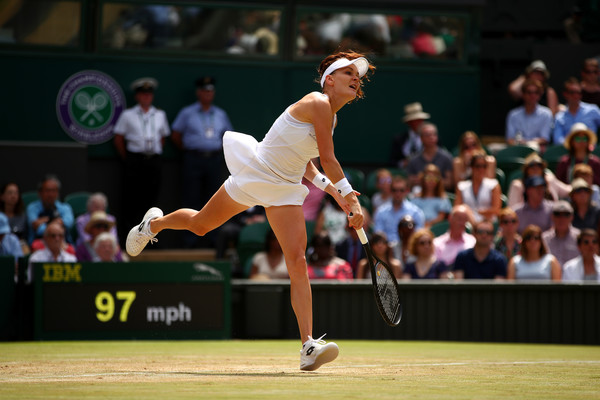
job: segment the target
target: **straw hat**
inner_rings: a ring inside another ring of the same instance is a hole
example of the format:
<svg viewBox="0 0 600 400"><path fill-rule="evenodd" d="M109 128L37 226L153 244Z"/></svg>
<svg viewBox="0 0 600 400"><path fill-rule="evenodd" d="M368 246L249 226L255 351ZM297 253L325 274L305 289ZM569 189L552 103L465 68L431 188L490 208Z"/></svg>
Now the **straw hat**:
<svg viewBox="0 0 600 400"><path fill-rule="evenodd" d="M114 226L114 222L108 218L108 215L103 211L96 211L91 215L90 219L84 228L85 232L89 234L93 226L100 224L106 224L110 230Z"/></svg>
<svg viewBox="0 0 600 400"><path fill-rule="evenodd" d="M422 105L418 102L406 104L404 108L405 114L403 118L403 122L407 122L420 119L423 120L430 118L430 114L423 112Z"/></svg>
<svg viewBox="0 0 600 400"><path fill-rule="evenodd" d="M573 124L569 132L569 133L565 139L563 144L566 149L570 151L570 143L573 136L579 133L585 133L588 137L588 143L592 148L596 145L597 141L596 134L587 127L584 123L580 122Z"/></svg>

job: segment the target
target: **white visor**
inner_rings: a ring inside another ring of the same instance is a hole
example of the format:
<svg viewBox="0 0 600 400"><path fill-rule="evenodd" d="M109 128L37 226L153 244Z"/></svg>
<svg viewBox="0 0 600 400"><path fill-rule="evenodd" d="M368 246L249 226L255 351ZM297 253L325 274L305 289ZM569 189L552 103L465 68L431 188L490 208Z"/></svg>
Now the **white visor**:
<svg viewBox="0 0 600 400"><path fill-rule="evenodd" d="M338 69L346 67L353 64L358 68L359 77L363 77L366 73L368 71L369 63L366 58L360 57L352 60L349 60L345 58L341 58L332 63L324 72L320 81L321 86L323 88L326 77L331 74Z"/></svg>

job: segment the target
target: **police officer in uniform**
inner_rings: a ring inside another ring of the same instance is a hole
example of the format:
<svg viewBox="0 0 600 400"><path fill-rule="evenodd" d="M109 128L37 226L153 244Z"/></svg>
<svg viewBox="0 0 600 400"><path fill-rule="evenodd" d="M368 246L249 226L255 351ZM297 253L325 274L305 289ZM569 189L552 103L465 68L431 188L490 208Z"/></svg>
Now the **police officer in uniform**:
<svg viewBox="0 0 600 400"><path fill-rule="evenodd" d="M222 109L213 104L215 93L215 81L213 77L206 76L196 80L196 92L197 102L185 107L180 111L172 125L172 139L176 146L183 151L183 206L195 209L201 209L224 181L223 133L233 129L227 113ZM195 246L198 239L197 236L188 232L184 232L184 246L189 248ZM209 242L200 243L205 247L214 245L215 231L202 239Z"/></svg>
<svg viewBox="0 0 600 400"><path fill-rule="evenodd" d="M165 112L153 106L154 92L158 86L158 82L153 78L145 77L136 80L131 84L131 88L134 92L134 97L137 104L123 112L119 117L114 130L114 143L124 166L123 215L124 223L120 226L128 226L141 218L146 209L156 205L161 187L162 169L162 162L161 158L165 137L170 135L169 123Z"/></svg>

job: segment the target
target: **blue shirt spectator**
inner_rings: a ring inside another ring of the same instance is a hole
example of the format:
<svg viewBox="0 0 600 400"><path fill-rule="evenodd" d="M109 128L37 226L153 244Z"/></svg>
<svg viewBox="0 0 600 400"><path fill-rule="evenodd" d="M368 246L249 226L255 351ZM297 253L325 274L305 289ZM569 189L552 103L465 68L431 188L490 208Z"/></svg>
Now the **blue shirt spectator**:
<svg viewBox="0 0 600 400"><path fill-rule="evenodd" d="M536 105L533 113L527 113L524 106L517 107L508 113L506 121L506 139L518 141L532 141L538 139L542 139L546 142L550 142L551 138L553 119L551 110L547 107L540 105ZM517 138L517 133L520 133L520 138Z"/></svg>
<svg viewBox="0 0 600 400"><path fill-rule="evenodd" d="M583 123L594 132L597 133L598 129L600 126L600 109L597 105L588 103L580 102L576 113L574 114L567 110L559 111L556 116L554 129L553 140L555 144L563 144L564 141L569 132L572 125L577 122Z"/></svg>
<svg viewBox="0 0 600 400"><path fill-rule="evenodd" d="M30 203L27 207L26 211L29 227L29 234L28 241L30 245L36 238L41 238L46 228L48 223L55 219L60 218L67 233L67 242L72 243L69 233L74 223L74 216L71 206L58 200L60 192L60 182L56 176L52 175L47 175L39 185L38 193L39 199Z"/></svg>
<svg viewBox="0 0 600 400"><path fill-rule="evenodd" d="M374 215L374 231L385 233L389 242L396 242L399 240L398 229L398 225L400 221L404 216L408 215L413 218L416 229L423 228L425 221L424 213L421 209L406 199L408 192L408 184L405 178L400 176L393 177L391 186L392 196L391 202L381 205L376 211Z"/></svg>
<svg viewBox="0 0 600 400"><path fill-rule="evenodd" d="M230 121L225 111L212 104L208 110L204 110L200 103L195 103L184 108L180 111L172 125L172 131L181 132L183 149L188 150L217 151L222 148L222 139L224 132L233 129Z"/></svg>
<svg viewBox="0 0 600 400"><path fill-rule="evenodd" d="M481 261L477 260L474 253L474 248L470 248L459 252L456 258L454 266L454 271L463 271L464 279L494 279L498 277L506 278L507 268L507 260L500 252L494 249L491 249L488 255Z"/></svg>
<svg viewBox="0 0 600 400"><path fill-rule="evenodd" d="M4 213L0 213L0 256L14 256L15 258L23 256L23 252L18 237L12 233L10 228L8 219Z"/></svg>

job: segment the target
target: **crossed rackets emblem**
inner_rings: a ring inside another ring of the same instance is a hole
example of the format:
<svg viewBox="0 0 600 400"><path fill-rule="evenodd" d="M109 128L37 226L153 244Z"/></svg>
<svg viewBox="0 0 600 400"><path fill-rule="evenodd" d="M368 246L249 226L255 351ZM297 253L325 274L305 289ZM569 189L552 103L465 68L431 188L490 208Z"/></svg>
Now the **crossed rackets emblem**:
<svg viewBox="0 0 600 400"><path fill-rule="evenodd" d="M109 101L108 96L104 93L101 92L97 93L92 97L87 93L82 91L82 92L77 93L74 100L77 107L82 110L85 110L85 112L79 119L80 122L84 122L90 115L94 117L98 122L102 122L104 118L97 112L102 110L108 105Z"/></svg>

